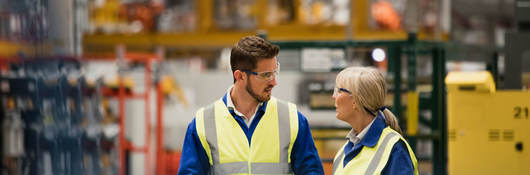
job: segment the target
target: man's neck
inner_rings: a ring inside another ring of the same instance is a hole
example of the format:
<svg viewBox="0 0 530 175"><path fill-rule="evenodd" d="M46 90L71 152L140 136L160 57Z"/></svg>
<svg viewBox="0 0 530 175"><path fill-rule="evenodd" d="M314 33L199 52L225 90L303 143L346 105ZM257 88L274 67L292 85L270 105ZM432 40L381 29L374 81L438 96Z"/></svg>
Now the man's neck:
<svg viewBox="0 0 530 175"><path fill-rule="evenodd" d="M244 114L247 119L251 119L253 113L254 115L256 108L258 104L258 103L246 90L237 86L234 86L230 92L230 96L236 110Z"/></svg>

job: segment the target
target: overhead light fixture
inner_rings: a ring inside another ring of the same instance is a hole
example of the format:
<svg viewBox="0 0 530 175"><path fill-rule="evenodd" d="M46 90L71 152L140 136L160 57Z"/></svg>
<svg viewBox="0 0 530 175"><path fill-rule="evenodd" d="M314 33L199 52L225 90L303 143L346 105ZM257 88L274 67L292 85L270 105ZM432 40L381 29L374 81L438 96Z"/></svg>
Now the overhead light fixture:
<svg viewBox="0 0 530 175"><path fill-rule="evenodd" d="M385 60L386 56L386 54L384 50L380 48L375 48L372 52L371 57L372 55L373 60L377 62L383 62Z"/></svg>

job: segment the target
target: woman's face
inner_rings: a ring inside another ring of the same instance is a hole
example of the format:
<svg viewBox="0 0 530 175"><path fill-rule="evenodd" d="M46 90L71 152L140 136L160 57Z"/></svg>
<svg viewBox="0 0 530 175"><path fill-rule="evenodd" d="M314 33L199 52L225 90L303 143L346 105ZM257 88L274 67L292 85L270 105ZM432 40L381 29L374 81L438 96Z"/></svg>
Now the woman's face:
<svg viewBox="0 0 530 175"><path fill-rule="evenodd" d="M355 103L352 97L352 94L350 90L340 87L335 87L334 92L332 97L335 101L336 112L337 112L336 116L339 120L346 121L352 118L354 114L353 112Z"/></svg>

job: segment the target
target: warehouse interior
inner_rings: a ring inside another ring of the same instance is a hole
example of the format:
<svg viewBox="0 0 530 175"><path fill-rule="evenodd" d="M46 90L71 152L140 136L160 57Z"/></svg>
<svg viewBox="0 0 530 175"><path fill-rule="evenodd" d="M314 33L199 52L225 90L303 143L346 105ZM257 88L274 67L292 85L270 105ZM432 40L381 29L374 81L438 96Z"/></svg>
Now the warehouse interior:
<svg viewBox="0 0 530 175"><path fill-rule="evenodd" d="M230 63L231 48L244 36L258 36L280 47L277 58L282 70L276 78L277 84L272 91L273 96L294 103L307 119L325 174L332 174L334 156L343 145L352 126L337 119L333 95L336 75L345 68L353 66L371 66L382 72L389 87L385 104L397 117L405 138L417 157L419 174L425 175L468 174L530 174L530 151L530 123L528 110L530 101L530 0L198 0L0 0L0 125L2 129L0 136L0 175L40 174L47 175L93 174L110 175L178 175L182 148L188 125L194 119L197 110L221 98L234 83Z"/></svg>

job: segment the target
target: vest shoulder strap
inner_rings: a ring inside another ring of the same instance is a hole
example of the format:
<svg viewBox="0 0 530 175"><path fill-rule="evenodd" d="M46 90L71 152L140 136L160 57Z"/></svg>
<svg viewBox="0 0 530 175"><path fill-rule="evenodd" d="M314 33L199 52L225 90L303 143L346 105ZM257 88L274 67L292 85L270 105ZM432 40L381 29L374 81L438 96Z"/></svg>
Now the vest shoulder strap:
<svg viewBox="0 0 530 175"><path fill-rule="evenodd" d="M399 134L388 127L384 129L380 139L384 139L378 144L377 148L378 147L365 172L365 175L371 175L375 173L376 172L381 172L382 170L385 166L387 162L394 144L399 140L401 136Z"/></svg>
<svg viewBox="0 0 530 175"><path fill-rule="evenodd" d="M407 141L402 137L401 138L405 144L409 153L409 155L413 164L414 171L414 175L418 175L419 174L418 170L417 159L413 151Z"/></svg>
<svg viewBox="0 0 530 175"><path fill-rule="evenodd" d="M211 138L213 133L215 137L216 131L215 120L214 116L215 110L214 108L215 104L216 103L214 103L199 109L196 113L195 117L195 122L197 134L202 145L208 157L210 165L213 165L214 162L212 158L212 152L210 145L215 144L207 141L214 138L215 142L217 138L216 137Z"/></svg>
<svg viewBox="0 0 530 175"><path fill-rule="evenodd" d="M341 147L337 153L338 153L335 157L333 161L332 174L333 175L334 175L338 167L342 165L343 163L344 158L345 156L344 149L348 143L348 141L346 141L346 143Z"/></svg>
<svg viewBox="0 0 530 175"><path fill-rule="evenodd" d="M277 100L278 108L279 125L280 133L280 140L283 145L287 145L284 143L290 143L287 151L287 157L282 157L282 162L290 162L291 158L290 159L292 148L297 137L298 133L299 122L298 117L298 112L297 108L295 104L271 97Z"/></svg>

